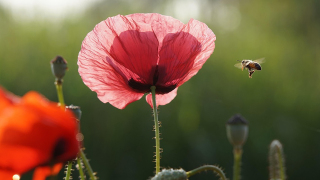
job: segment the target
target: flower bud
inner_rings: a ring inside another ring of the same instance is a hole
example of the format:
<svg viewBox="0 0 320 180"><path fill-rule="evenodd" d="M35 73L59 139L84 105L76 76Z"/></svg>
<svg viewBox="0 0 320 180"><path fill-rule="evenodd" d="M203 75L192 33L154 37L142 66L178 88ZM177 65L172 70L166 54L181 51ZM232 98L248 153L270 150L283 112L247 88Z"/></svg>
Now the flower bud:
<svg viewBox="0 0 320 180"><path fill-rule="evenodd" d="M248 121L243 118L240 114L236 114L227 121L226 126L227 136L229 141L233 146L237 148L241 148L245 142L247 138L248 134Z"/></svg>
<svg viewBox="0 0 320 180"><path fill-rule="evenodd" d="M74 114L77 120L80 120L81 118L82 112L79 106L69 105L71 106L66 106L67 109L71 110Z"/></svg>
<svg viewBox="0 0 320 180"><path fill-rule="evenodd" d="M51 67L53 75L55 76L58 81L61 81L65 74L65 73L68 68L67 66L67 62L64 58L60 56L56 56L50 63L51 63Z"/></svg>
<svg viewBox="0 0 320 180"><path fill-rule="evenodd" d="M78 126L78 135L77 133L76 138L80 143L80 147L84 146L82 144L82 140L83 142L84 137L80 130L80 120L82 113L82 111L81 111L79 106L69 105L71 106L66 106L66 109L68 109L72 111L76 119Z"/></svg>
<svg viewBox="0 0 320 180"><path fill-rule="evenodd" d="M188 178L186 172L182 169L164 169L152 178L150 179L153 180L188 180Z"/></svg>
<svg viewBox="0 0 320 180"><path fill-rule="evenodd" d="M277 140L273 140L271 144L270 143L269 154L269 172L270 180L275 180L280 179L284 180L286 179L285 168L285 161L283 153L283 148L281 143Z"/></svg>

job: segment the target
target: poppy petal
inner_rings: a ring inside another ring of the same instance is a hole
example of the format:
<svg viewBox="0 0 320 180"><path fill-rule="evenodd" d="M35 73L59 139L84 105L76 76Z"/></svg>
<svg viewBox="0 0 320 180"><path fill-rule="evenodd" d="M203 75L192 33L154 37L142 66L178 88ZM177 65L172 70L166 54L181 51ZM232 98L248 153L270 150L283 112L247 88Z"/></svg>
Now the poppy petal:
<svg viewBox="0 0 320 180"><path fill-rule="evenodd" d="M0 87L0 114L1 112L1 111L8 107L9 107L15 103L19 102L20 100L20 98L11 93L6 91Z"/></svg>
<svg viewBox="0 0 320 180"><path fill-rule="evenodd" d="M156 94L156 102L157 107L160 105L165 105L169 103L176 97L178 88L176 88L170 92L166 94ZM147 103L151 106L152 109L153 107L152 94L148 94L147 96L146 94L146 99Z"/></svg>
<svg viewBox="0 0 320 180"><path fill-rule="evenodd" d="M89 88L97 93L100 100L105 103L109 102L117 108L122 109L128 104L141 98L144 93L137 92L128 85L129 80L133 78L135 82L146 84L152 84L153 80L152 74L154 73L158 56L158 42L149 25L138 23L131 19L124 16L118 15L119 16L112 17L98 24L87 36L83 42L81 50L78 58L79 72L84 82ZM127 96L123 97L124 93Z"/></svg>
<svg viewBox="0 0 320 180"><path fill-rule="evenodd" d="M165 86L170 86L175 85L179 86L192 77L202 66L209 57L213 51L214 47L214 43L215 37L213 33L204 23L192 19L180 30L182 31L172 34L168 34L164 39L162 48L159 53L160 54L159 67L159 80L158 85Z"/></svg>
<svg viewBox="0 0 320 180"><path fill-rule="evenodd" d="M85 83L91 90L96 92L100 100L105 103L109 102L114 106L120 109L125 108L128 104L141 98L143 94L149 92L151 86L155 85L157 88L156 94L165 95L181 85L195 75L209 57L213 51L215 46L214 42L216 38L213 32L203 23L192 19L185 25L180 21L169 16L165 16L154 13L145 14L133 14L125 16L119 15L107 19L101 22L87 35L82 44L82 47L78 57L79 73Z"/></svg>
<svg viewBox="0 0 320 180"><path fill-rule="evenodd" d="M47 165L45 164L63 162L75 158L79 150L79 143L76 138L76 135L78 131L76 122L72 112L64 110L48 100L36 92L29 92L17 102L13 103L10 107L6 108L5 112L0 113L0 156L0 170L10 171L19 174L24 173L38 166Z"/></svg>
<svg viewBox="0 0 320 180"><path fill-rule="evenodd" d="M184 32L180 32L173 34L168 34L164 39L162 48L159 53L160 54L159 67L159 82L155 85L168 86L177 85L181 80L185 78L185 77L192 67L194 63L195 58L201 51L201 45L196 38L188 33Z"/></svg>
<svg viewBox="0 0 320 180"><path fill-rule="evenodd" d="M143 93L136 92L131 89L124 80L112 67L107 64L100 64L100 66L97 66L85 60L83 62L79 56L78 66L79 64L79 72L82 77L83 81L91 90L96 92L99 99L104 103L109 103L115 107L120 109L124 109L127 105L135 101L140 99L143 95Z"/></svg>
<svg viewBox="0 0 320 180"><path fill-rule="evenodd" d="M187 81L193 76L201 69L203 65L213 52L215 48L215 43L216 37L214 33L212 31L206 24L193 19L191 19L182 30L182 31L190 33L190 35L194 36L200 43L201 45L201 52L199 52L195 59L192 67L189 71L185 78L178 83L178 86L182 85L183 83Z"/></svg>
<svg viewBox="0 0 320 180"><path fill-rule="evenodd" d="M59 164L55 164L53 167L45 166L36 168L33 175L33 180L44 180L47 178L45 177L57 175L61 169L63 165L62 163L57 163Z"/></svg>
<svg viewBox="0 0 320 180"><path fill-rule="evenodd" d="M36 128L33 133L46 134L46 133L51 135L45 137L50 138L48 137L56 138L51 141L48 138L46 141L46 143L51 143L57 148L63 149L64 152L60 154L54 154L56 160L60 161L64 161L68 160L73 159L79 150L79 143L76 139L76 134L78 133L77 124L71 111L67 111L61 112L61 108L57 106L57 104L49 101L37 92L33 92L31 91L22 97L22 101L21 104L27 107L31 106L33 111L34 110L38 116L41 115L41 121L38 120L37 124L43 126L38 133ZM49 126L45 123L50 123L51 126ZM53 131L52 133L48 133L49 131ZM43 129L48 129L47 131Z"/></svg>
<svg viewBox="0 0 320 180"><path fill-rule="evenodd" d="M98 30L96 31L103 32L110 30L116 35L110 48L109 54L112 58L111 59L120 64L116 66L121 72L118 71L118 73L122 73L128 78L133 78L138 81L141 81L142 83L151 84L153 79L152 74L154 74L155 69L158 57L158 41L155 35L152 31L151 26L144 23L143 24L136 22L132 19L128 17L119 15L119 16L108 18ZM99 34L104 35L104 32ZM110 62L111 66L114 64ZM107 24L107 27L104 25Z"/></svg>
<svg viewBox="0 0 320 180"><path fill-rule="evenodd" d="M1 168L0 173L0 179L3 180L12 180L14 175L16 174L10 171L2 170Z"/></svg>
<svg viewBox="0 0 320 180"><path fill-rule="evenodd" d="M131 18L136 22L140 24L150 24L153 32L157 38L159 43L159 49L161 49L162 43L165 36L170 33L175 33L180 31L184 25L182 22L177 19L167 16L155 13L148 13L144 14L139 13L135 14L128 15L126 16Z"/></svg>

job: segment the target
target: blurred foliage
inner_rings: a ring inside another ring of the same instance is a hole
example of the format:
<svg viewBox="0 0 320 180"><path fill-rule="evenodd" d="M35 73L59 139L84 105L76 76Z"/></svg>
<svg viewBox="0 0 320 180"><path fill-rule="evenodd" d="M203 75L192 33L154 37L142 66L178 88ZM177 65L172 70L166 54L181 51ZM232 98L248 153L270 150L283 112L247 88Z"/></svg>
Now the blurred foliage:
<svg viewBox="0 0 320 180"><path fill-rule="evenodd" d="M160 107L159 117L162 122L161 132L163 153L161 163L162 167L183 168L188 171L205 164L218 164L224 168L227 176L232 178L232 148L226 137L225 123L233 114L240 113L249 121L249 138L244 146L242 179L268 179L268 167L267 160L269 143L274 139L279 139L283 144L287 167L288 179L317 179L320 175L317 170L320 165L320 60L320 4L318 0L300 1L275 1L233 0L229 2L207 0L197 4L199 15L196 19L206 23L215 33L217 37L215 51L197 75L179 88L178 95L170 104ZM184 1L140 1L124 0L120 1L101 1L93 6L80 16L62 19L58 22L40 18L27 21L16 20L5 8L0 8L0 84L8 90L20 96L31 90L39 91L52 101L58 101L49 62L58 54L68 61L69 70L64 79L63 89L66 103L80 106L82 110L81 128L85 137L84 141L86 152L92 167L100 179L146 179L152 176L154 171L153 154L154 150L152 110L144 98L127 106L124 110L119 110L108 104L104 104L97 99L96 94L84 85L77 71L77 57L83 39L97 23L111 16L141 12L156 12L178 18L176 13L177 5L184 14L190 13L184 7ZM233 67L237 59L255 59L266 57L266 63L262 65L262 71L254 73L252 79L248 79L248 73ZM190 180L203 179L212 179L214 175L210 172L191 177Z"/></svg>

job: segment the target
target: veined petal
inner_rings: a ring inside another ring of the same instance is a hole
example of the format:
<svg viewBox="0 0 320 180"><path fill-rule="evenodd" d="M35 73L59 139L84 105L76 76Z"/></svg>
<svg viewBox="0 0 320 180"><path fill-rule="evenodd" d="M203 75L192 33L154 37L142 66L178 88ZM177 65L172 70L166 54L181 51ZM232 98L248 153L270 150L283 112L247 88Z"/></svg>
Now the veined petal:
<svg viewBox="0 0 320 180"><path fill-rule="evenodd" d="M163 46L159 53L160 58L159 61L159 80L157 85L166 86L177 85L189 72L193 66L196 57L201 51L201 45L199 41L192 35L186 32L181 31L173 34L167 34L163 41Z"/></svg>
<svg viewBox="0 0 320 180"><path fill-rule="evenodd" d="M109 103L116 107L120 109L124 109L127 105L135 101L140 99L143 95L143 93L136 92L128 86L127 82L123 78L120 74L115 71L108 63L102 64L93 64L97 61L87 61L84 56L86 54L81 54L78 59L79 59L78 63L79 67L79 73L82 77L83 81L91 90L96 92L98 97L101 101L105 103Z"/></svg>
<svg viewBox="0 0 320 180"><path fill-rule="evenodd" d="M182 22L176 19L169 16L165 16L160 14L154 13L149 13L143 14L137 13L139 14L133 14L125 16L131 18L136 22L140 24L145 24L149 26L151 25L152 30L158 40L159 44L159 50L161 49L163 40L166 35L172 33L180 32L184 25Z"/></svg>
<svg viewBox="0 0 320 180"><path fill-rule="evenodd" d="M99 64L107 64L113 67L115 71L119 73L124 78L128 80L133 77L135 81L143 83L152 83L152 75L153 75L158 57L158 41L152 30L150 25L139 23L128 17L120 15L117 16L108 18L108 19L97 24L93 31L89 32L82 45L82 48L79 54L79 61L87 61L92 64L98 65Z"/></svg>
<svg viewBox="0 0 320 180"><path fill-rule="evenodd" d="M152 30L150 25L135 21L129 17L119 15L100 22L87 36L83 42L81 50L78 57L79 72L84 82L91 90L96 92L100 100L105 103L108 102L119 109L123 109L130 103L140 99L143 95L149 88L145 89L135 89L129 85L129 82L134 82L137 84L147 84L152 85L153 81L153 75L155 70L158 57L158 42Z"/></svg>
<svg viewBox="0 0 320 180"><path fill-rule="evenodd" d="M157 107L160 105L165 105L169 103L174 99L177 94L177 92L178 88L176 88L170 92L166 94L156 94L156 103ZM148 94L147 96L146 94L146 99L147 103L152 107L150 108L153 108L152 95L153 94Z"/></svg>
<svg viewBox="0 0 320 180"><path fill-rule="evenodd" d="M105 87L107 86L102 87L99 89L98 98L103 102L108 102L115 107L119 109L123 109L129 104L140 99L145 94L141 93L137 93L130 90L126 87L119 85L121 86L117 86L114 84L113 86Z"/></svg>
<svg viewBox="0 0 320 180"><path fill-rule="evenodd" d="M201 45L201 50L198 54L194 60L193 66L192 67L188 73L185 78L178 83L178 86L182 85L183 83L187 81L193 76L201 69L203 65L213 52L215 47L215 43L216 37L214 33L212 31L206 24L196 20L192 19L191 19L182 30L184 32L190 33L190 35L194 36L199 42Z"/></svg>
<svg viewBox="0 0 320 180"><path fill-rule="evenodd" d="M166 86L175 85L179 86L189 79L198 72L198 71L209 57L213 51L214 47L215 36L213 33L205 24L195 20L191 19L188 24L183 27L180 32L169 34L164 38L162 48L159 53L160 54L159 67L159 85Z"/></svg>
<svg viewBox="0 0 320 180"><path fill-rule="evenodd" d="M78 58L79 72L84 82L89 88L97 93L99 99L103 102L108 102L118 108L122 109L128 104L141 98L144 93L149 92L151 86L156 85L156 94L161 94L164 98L160 102L166 103L170 97L175 97L175 95L167 96L172 90L181 85L196 74L214 50L215 35L205 24L192 19L185 25L180 21L169 16L165 16L154 13L147 14L133 14L125 16L119 15L110 18L100 23L88 34L83 42L81 50Z"/></svg>

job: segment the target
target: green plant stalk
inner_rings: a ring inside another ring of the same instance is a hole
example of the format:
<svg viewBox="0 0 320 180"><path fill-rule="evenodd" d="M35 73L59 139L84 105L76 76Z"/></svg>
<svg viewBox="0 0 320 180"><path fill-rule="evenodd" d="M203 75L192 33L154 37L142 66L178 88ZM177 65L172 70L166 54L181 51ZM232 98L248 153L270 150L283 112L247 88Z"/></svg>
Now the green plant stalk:
<svg viewBox="0 0 320 180"><path fill-rule="evenodd" d="M233 151L234 155L234 160L233 175L233 180L240 180L241 174L240 176L241 170L241 165L242 151L242 147L235 147Z"/></svg>
<svg viewBox="0 0 320 180"><path fill-rule="evenodd" d="M68 161L68 164L66 174L65 180L70 180L72 165L72 161Z"/></svg>
<svg viewBox="0 0 320 180"><path fill-rule="evenodd" d="M56 84L57 93L59 102L61 107L64 108L65 108L65 104L64 99L62 88L62 80L56 79L55 86ZM72 163L72 161L68 161L68 164L66 174L65 180L69 180L71 175Z"/></svg>
<svg viewBox="0 0 320 180"><path fill-rule="evenodd" d="M222 180L227 180L227 179L224 173L221 168L217 167L219 166L209 165L205 165L203 166L202 166L193 170L192 170L188 172L187 171L187 176L188 178L194 175L203 171L211 170L217 174L220 178Z"/></svg>
<svg viewBox="0 0 320 180"><path fill-rule="evenodd" d="M96 180L95 174L94 173L85 155L83 151L81 149L80 151L80 156L82 159L85 166L87 170L91 180Z"/></svg>
<svg viewBox="0 0 320 180"><path fill-rule="evenodd" d="M156 151L155 155L156 159L155 158L156 168L156 174L160 172L160 137L159 126L158 115L156 103L155 91L156 87L155 86L151 86L152 100L153 104L154 122L155 123L154 127L155 135Z"/></svg>
<svg viewBox="0 0 320 180"><path fill-rule="evenodd" d="M63 97L62 84L62 80L56 80L55 84L56 86L58 98L59 102L61 107L65 107L64 96Z"/></svg>
<svg viewBox="0 0 320 180"><path fill-rule="evenodd" d="M83 171L81 162L80 157L77 158L78 168L81 180L85 180L84 174Z"/></svg>
<svg viewBox="0 0 320 180"><path fill-rule="evenodd" d="M62 80L56 80L55 84L56 86L59 102L61 107L65 108L64 98L62 88ZM86 168L91 179L92 180L96 180L96 178L92 169L86 157L81 149L80 150L80 157L81 157ZM72 163L70 160L68 163L67 171L65 179L68 180L70 179L72 164ZM79 170L79 171L81 175L80 168ZM71 171L70 172L70 173L67 172ZM81 168L82 170L82 167Z"/></svg>
<svg viewBox="0 0 320 180"><path fill-rule="evenodd" d="M283 165L283 155L281 150L278 146L277 148L278 154L278 159L280 170L280 176L281 180L285 180L284 163Z"/></svg>

